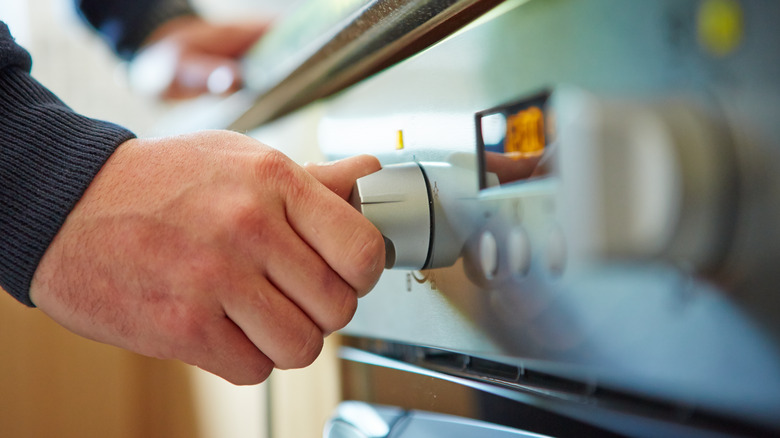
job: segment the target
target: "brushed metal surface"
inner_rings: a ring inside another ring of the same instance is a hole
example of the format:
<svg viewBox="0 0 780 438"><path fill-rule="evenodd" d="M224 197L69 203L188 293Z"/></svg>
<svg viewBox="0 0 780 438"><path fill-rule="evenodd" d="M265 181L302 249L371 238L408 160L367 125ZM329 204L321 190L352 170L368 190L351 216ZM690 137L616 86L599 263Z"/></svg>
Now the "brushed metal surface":
<svg viewBox="0 0 780 438"><path fill-rule="evenodd" d="M444 348L521 365L533 365L559 375L590 379L650 397L679 401L763 423L779 424L775 414L780 410L780 348L777 313L780 305L777 268L780 179L773 170L780 162L780 126L775 119L780 112L780 53L771 46L779 37L774 22L780 18L780 5L750 1L740 2L746 28L740 47L728 56L714 56L697 40L699 1L626 2L599 0L586 2L560 1L507 1L468 28L419 54L326 100L318 130L319 145L332 158L362 153L376 154L384 163L469 161L476 168L474 113L547 89L570 85L600 96L661 105L665 99L682 100L718 115L735 143L740 176L734 229L721 270L714 276L695 273L665 262L613 262L585 270L552 272L546 258L558 231L554 181L536 181L482 193L471 205L473 214L451 216L455 229L469 229L462 257L453 267L422 271L387 271L374 291L361 301L356 317L346 330L350 335ZM508 233L521 226L531 241L531 266L526 275L508 273ZM490 230L499 244L499 275L488 280L479 274L478 248L472 238ZM395 150L396 132L403 130L405 149ZM447 180L430 182L445 190Z"/></svg>
<svg viewBox="0 0 780 438"><path fill-rule="evenodd" d="M276 36L274 30L246 55L244 71L249 95L255 95L253 104L231 124L230 129L245 131L290 112L319 98L327 96L418 52L455 31L503 0L352 0L348 2L330 2L326 0L307 2L301 10L281 23ZM298 41L297 34L306 36ZM308 31L315 26L318 32Z"/></svg>

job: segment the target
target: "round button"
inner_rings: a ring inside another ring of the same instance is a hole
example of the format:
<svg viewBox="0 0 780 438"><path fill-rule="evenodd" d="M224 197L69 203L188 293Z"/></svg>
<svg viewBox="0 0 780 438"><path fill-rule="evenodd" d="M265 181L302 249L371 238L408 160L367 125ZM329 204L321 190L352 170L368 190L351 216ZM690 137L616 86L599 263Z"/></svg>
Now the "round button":
<svg viewBox="0 0 780 438"><path fill-rule="evenodd" d="M531 259L531 246L529 238L524 229L520 227L514 227L510 232L508 238L508 264L511 273L515 275L526 275L530 269Z"/></svg>
<svg viewBox="0 0 780 438"><path fill-rule="evenodd" d="M490 231L486 231L481 234L479 245L480 262L484 276L488 279L492 279L496 274L498 266L498 251L497 242L494 235Z"/></svg>

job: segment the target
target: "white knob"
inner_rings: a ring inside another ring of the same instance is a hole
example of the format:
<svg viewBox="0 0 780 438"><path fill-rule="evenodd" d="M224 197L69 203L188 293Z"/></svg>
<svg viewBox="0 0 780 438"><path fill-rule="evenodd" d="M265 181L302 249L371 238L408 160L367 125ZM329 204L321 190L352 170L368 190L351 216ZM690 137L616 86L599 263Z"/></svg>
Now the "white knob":
<svg viewBox="0 0 780 438"><path fill-rule="evenodd" d="M496 275L498 267L498 246L495 236L489 231L484 231L480 238L479 249L479 255L483 274L487 279L491 279Z"/></svg>
<svg viewBox="0 0 780 438"><path fill-rule="evenodd" d="M357 180L351 196L350 202L381 231L385 238L386 250L386 268L424 269L430 257L432 209L427 180L419 164L413 162L387 166L377 172Z"/></svg>
<svg viewBox="0 0 780 438"><path fill-rule="evenodd" d="M722 258L731 233L730 225L735 208L733 148L719 123L694 104L677 100L661 102L617 101L601 99L579 91L556 95L554 106L559 126L559 144L558 159L561 182L560 218L568 245L574 254L584 259L661 259L698 269L709 269Z"/></svg>

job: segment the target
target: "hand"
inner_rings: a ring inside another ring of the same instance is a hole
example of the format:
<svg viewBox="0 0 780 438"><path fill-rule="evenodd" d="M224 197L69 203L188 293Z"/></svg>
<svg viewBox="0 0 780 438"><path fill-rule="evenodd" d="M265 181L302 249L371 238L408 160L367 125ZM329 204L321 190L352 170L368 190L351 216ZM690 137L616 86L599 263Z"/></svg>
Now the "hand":
<svg viewBox="0 0 780 438"><path fill-rule="evenodd" d="M164 24L152 34L131 64L129 72L130 83L137 91L167 99L186 99L209 93L214 94L223 94L235 91L241 87L242 81L239 59L261 36L267 28L267 23L256 22L235 24L214 24L197 17L181 17Z"/></svg>
<svg viewBox="0 0 780 438"><path fill-rule="evenodd" d="M63 326L80 335L154 357L182 359L237 384L253 384L264 380L275 366L282 369L308 366L322 348L323 336L345 326L356 310L357 298L370 291L384 267L384 245L380 232L344 200L356 178L380 169L376 158L361 157L310 169L324 184L279 152L240 134L214 131L171 138L130 140L121 145L99 172L47 250L35 274L30 297L39 308Z"/></svg>
<svg viewBox="0 0 780 438"><path fill-rule="evenodd" d="M541 176L548 172L543 173L539 166L541 160L541 156L524 157L513 157L507 154L487 151L484 153L485 167L486 171L496 175L500 184L505 184L526 179L535 176Z"/></svg>

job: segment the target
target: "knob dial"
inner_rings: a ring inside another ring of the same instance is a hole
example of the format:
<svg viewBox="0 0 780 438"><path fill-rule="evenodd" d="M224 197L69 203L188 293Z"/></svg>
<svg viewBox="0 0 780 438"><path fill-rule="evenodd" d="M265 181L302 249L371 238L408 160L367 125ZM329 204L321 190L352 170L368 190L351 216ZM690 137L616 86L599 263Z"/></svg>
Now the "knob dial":
<svg viewBox="0 0 780 438"><path fill-rule="evenodd" d="M418 163L413 162L386 166L376 173L357 179L351 195L350 202L381 231L385 239L386 255L386 268L399 268L422 269L427 267L431 252L432 230L432 204L429 185L424 172Z"/></svg>

